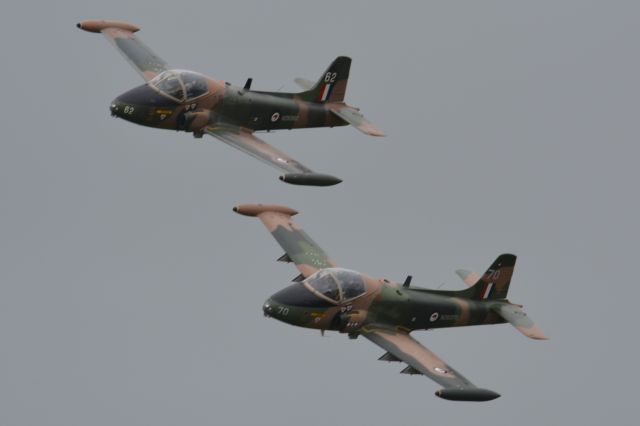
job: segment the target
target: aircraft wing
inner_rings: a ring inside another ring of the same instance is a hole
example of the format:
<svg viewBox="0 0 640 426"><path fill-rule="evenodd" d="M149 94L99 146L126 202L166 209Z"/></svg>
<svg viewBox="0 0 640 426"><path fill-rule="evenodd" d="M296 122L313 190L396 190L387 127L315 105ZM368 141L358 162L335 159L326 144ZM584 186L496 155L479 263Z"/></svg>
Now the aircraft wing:
<svg viewBox="0 0 640 426"><path fill-rule="evenodd" d="M277 260L287 262L294 262L304 279L321 269L337 266L319 246L315 243L298 224L292 220L292 216L297 215L297 211L285 206L256 204L243 204L233 208L234 212L247 216L258 217L263 223L285 252L286 253Z"/></svg>
<svg viewBox="0 0 640 426"><path fill-rule="evenodd" d="M211 126L206 128L205 132L229 145L246 153L286 173L280 177L280 180L293 184L319 186L327 186L334 185L341 182L340 179L330 175L316 173L288 155L275 148L258 138L249 130L236 126L227 125L215 127Z"/></svg>
<svg viewBox="0 0 640 426"><path fill-rule="evenodd" d="M384 133L373 124L364 118L357 108L352 107L343 103L331 103L326 106L335 114L362 132L369 135L376 136L385 136Z"/></svg>
<svg viewBox="0 0 640 426"><path fill-rule="evenodd" d="M422 374L433 380L444 387L436 392L437 396L445 399L471 401L488 401L499 397L500 395L490 390L478 388L444 361L405 332L381 328L362 331L362 335L388 352L379 359L390 361L400 361L409 364L402 372L408 374Z"/></svg>
<svg viewBox="0 0 640 426"><path fill-rule="evenodd" d="M122 21L96 20L89 20L78 23L77 27L86 31L98 33L102 33L112 44L142 76L146 81L150 80L160 73L168 69L168 64L137 38L134 34L139 28L129 23Z"/></svg>

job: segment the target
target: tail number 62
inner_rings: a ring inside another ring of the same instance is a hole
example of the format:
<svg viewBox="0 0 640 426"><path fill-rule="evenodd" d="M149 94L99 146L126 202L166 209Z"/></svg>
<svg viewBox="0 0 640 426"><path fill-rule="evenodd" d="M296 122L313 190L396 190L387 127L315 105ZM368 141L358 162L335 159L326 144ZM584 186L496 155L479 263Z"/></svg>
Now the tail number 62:
<svg viewBox="0 0 640 426"><path fill-rule="evenodd" d="M328 72L325 74L324 81L324 82L329 83L334 83L337 77L337 73L333 72Z"/></svg>

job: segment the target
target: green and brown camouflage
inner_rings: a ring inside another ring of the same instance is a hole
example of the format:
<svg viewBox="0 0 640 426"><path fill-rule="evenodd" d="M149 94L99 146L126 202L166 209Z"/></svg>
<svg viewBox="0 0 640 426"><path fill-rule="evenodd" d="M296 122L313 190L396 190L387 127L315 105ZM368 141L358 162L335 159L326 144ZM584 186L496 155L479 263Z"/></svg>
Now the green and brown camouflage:
<svg viewBox="0 0 640 426"><path fill-rule="evenodd" d="M243 88L190 71L170 68L167 63L144 44L135 35L139 28L129 23L121 21L90 20L77 23L78 27L86 31L103 34L139 73L147 83L130 90L119 96L110 105L111 114L137 124L156 128L190 132L198 138L208 134L284 172L280 179L288 183L304 185L327 186L339 183L340 179L330 175L317 173L256 137L253 132L292 129L352 125L364 133L375 136L383 136L382 132L364 118L357 108L347 105L344 101L350 69L351 59L345 56L337 57L314 84L301 79L297 80L306 90L296 93L272 92L251 90L252 79L248 79Z"/></svg>
<svg viewBox="0 0 640 426"><path fill-rule="evenodd" d="M413 338L410 333L417 330L510 323L529 338L546 339L545 335L522 310L522 306L513 304L506 298L516 262L516 255L501 254L481 276L464 270L460 275L464 278L475 277L475 281L468 288L456 291L427 289L411 286L410 276L403 284L386 279L379 279L337 266L320 246L312 240L292 218L298 212L288 207L275 205L247 204L234 207L235 212L260 219L285 252L278 260L295 264L300 273L291 284L270 297L263 305L264 314L288 324L325 331L330 330L348 334L352 338L362 336L386 350L380 360L404 362L407 366L401 373L425 375L444 387L435 393L446 400L485 401L497 398L499 394L476 386Z"/></svg>

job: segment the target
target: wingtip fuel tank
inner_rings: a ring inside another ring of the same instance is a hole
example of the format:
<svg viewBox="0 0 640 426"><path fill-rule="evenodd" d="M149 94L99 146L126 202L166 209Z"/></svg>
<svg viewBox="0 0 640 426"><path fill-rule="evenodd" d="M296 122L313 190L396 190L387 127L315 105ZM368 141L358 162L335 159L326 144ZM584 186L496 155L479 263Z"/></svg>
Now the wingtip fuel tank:
<svg viewBox="0 0 640 426"><path fill-rule="evenodd" d="M254 217L266 212L282 213L288 216L293 216L299 213L298 211L286 206L271 204L241 204L233 207L233 211L239 214L246 216Z"/></svg>
<svg viewBox="0 0 640 426"><path fill-rule="evenodd" d="M76 24L77 28L90 32L99 33L108 28L113 28L131 32L134 33L140 30L140 28L134 25L124 21L112 20L86 20L80 22Z"/></svg>
<svg viewBox="0 0 640 426"><path fill-rule="evenodd" d="M330 186L338 184L342 182L341 179L331 175L326 174L312 173L292 173L288 174L282 175L278 178L282 181L287 183L296 185L319 186Z"/></svg>
<svg viewBox="0 0 640 426"><path fill-rule="evenodd" d="M476 388L466 388L462 389L448 388L444 389L441 389L435 392L435 395L443 399L455 401L470 401L481 402L493 400L499 398L501 395L488 389Z"/></svg>

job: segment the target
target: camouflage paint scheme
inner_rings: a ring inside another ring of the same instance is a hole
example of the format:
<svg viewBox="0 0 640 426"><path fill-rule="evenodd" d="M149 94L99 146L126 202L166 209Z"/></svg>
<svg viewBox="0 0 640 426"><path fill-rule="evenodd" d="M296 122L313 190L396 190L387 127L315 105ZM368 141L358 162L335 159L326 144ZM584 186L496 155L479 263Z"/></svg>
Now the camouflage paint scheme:
<svg viewBox="0 0 640 426"><path fill-rule="evenodd" d="M513 304L506 299L517 256L510 254L501 254L482 275L460 270L458 273L470 287L459 291L434 290L410 286L410 276L403 285L386 279L376 279L360 273L340 268L291 218L298 213L291 208L275 205L250 204L233 207L235 212L260 219L286 253L277 260L295 264L300 273L292 284L270 297L262 307L265 315L295 326L346 333L352 338L362 336L386 350L379 360L407 363L401 373L425 375L444 387L435 393L443 399L470 401L488 401L500 396L495 392L477 387L436 355L423 346L409 334L415 330L505 323L509 322L525 335L534 339L547 338L522 310L522 306Z"/></svg>
<svg viewBox="0 0 640 426"><path fill-rule="evenodd" d="M235 86L225 81L213 79L191 71L171 69L166 62L140 41L135 35L139 28L129 23L121 21L90 20L77 23L78 28L91 32L102 33L141 75L147 83L122 94L113 101L110 108L113 115L141 125L157 128L190 132L198 138L208 134L284 172L280 179L288 183L304 185L327 186L339 183L340 179L330 175L316 173L292 158L256 137L253 132L301 128L341 126L351 124L364 133L375 136L384 136L382 132L364 118L358 109L344 103L351 62L350 58L343 56L336 58L315 84L303 79L295 80L307 90L297 93L267 92L250 90L252 79L248 79L244 87Z"/></svg>

